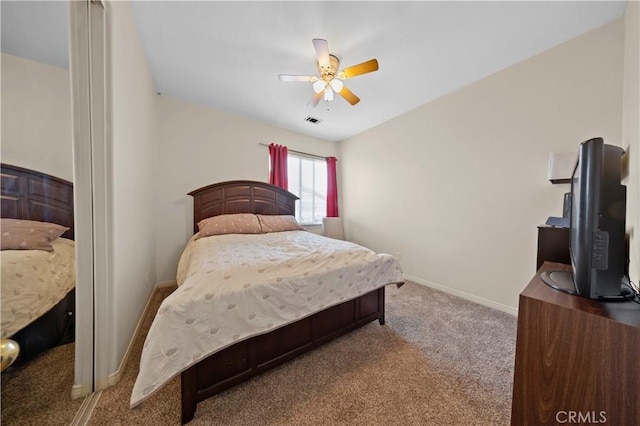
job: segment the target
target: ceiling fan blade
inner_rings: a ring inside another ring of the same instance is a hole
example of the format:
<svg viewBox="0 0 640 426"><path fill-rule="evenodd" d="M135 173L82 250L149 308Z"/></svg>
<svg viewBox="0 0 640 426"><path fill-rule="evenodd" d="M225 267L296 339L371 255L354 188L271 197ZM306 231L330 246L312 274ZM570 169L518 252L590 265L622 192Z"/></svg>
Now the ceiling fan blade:
<svg viewBox="0 0 640 426"><path fill-rule="evenodd" d="M349 67L342 70L339 74L339 78L351 78L360 75L379 70L378 60L372 58L371 60Z"/></svg>
<svg viewBox="0 0 640 426"><path fill-rule="evenodd" d="M313 76L292 75L288 75L280 74L278 77L280 81L291 82L312 82L317 80L317 77Z"/></svg>
<svg viewBox="0 0 640 426"><path fill-rule="evenodd" d="M329 68L330 66L328 43L325 39L313 39L313 43L316 53L318 61L321 68Z"/></svg>
<svg viewBox="0 0 640 426"><path fill-rule="evenodd" d="M322 91L318 93L315 93L308 103L308 106L313 107L317 106L318 103L323 96L324 91Z"/></svg>
<svg viewBox="0 0 640 426"><path fill-rule="evenodd" d="M345 86L343 86L341 90L337 93L340 95L352 105L353 105L357 104L360 100L360 98L359 98Z"/></svg>

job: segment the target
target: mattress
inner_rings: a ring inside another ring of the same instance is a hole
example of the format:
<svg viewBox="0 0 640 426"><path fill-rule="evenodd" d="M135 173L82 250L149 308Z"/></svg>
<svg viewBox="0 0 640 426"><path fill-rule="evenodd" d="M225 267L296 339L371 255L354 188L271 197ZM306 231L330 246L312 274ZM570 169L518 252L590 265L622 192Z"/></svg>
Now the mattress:
<svg viewBox="0 0 640 426"><path fill-rule="evenodd" d="M75 287L75 252L74 241L63 238L58 238L52 242L53 251L49 252L40 250L0 250L1 270L1 320L0 324L1 338L8 338L37 319L48 311L61 300Z"/></svg>
<svg viewBox="0 0 640 426"><path fill-rule="evenodd" d="M177 280L180 287L161 304L144 344L139 372L130 401L132 408L145 400L172 378L204 358L233 344L257 335L266 333L327 308L355 298L388 284L399 283L403 280L400 265L393 256L377 253L356 244L328 238L304 231L287 231L263 234L229 234L190 240L180 258Z"/></svg>

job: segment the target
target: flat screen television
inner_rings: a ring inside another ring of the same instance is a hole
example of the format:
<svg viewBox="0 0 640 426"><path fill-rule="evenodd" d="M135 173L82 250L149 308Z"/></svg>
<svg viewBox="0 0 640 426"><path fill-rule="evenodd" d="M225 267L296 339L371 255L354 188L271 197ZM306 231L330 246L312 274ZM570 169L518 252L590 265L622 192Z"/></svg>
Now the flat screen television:
<svg viewBox="0 0 640 426"><path fill-rule="evenodd" d="M593 299L608 300L624 300L633 295L624 283L626 276L627 254L625 237L626 187L621 184L623 148L605 144L602 138L594 138L580 144L578 160L571 179L570 244L571 272L563 271L550 271L543 274L542 279L545 283L559 290Z"/></svg>

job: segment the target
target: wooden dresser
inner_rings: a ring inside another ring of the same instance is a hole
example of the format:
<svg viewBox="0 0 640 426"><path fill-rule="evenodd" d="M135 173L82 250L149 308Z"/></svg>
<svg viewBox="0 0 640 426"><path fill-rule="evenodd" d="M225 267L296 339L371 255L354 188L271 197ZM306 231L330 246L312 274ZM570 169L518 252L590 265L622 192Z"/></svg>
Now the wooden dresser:
<svg viewBox="0 0 640 426"><path fill-rule="evenodd" d="M633 302L600 302L554 290L542 282L540 275L544 270L563 269L568 270L571 266L546 261L519 297L519 307L511 425L532 425L577 424L640 425L640 305Z"/></svg>

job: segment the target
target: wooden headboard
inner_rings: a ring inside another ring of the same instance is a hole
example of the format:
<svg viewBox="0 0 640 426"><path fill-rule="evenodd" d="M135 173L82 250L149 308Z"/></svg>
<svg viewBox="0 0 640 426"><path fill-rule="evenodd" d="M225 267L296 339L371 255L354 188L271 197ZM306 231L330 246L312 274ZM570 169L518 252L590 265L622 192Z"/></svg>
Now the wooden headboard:
<svg viewBox="0 0 640 426"><path fill-rule="evenodd" d="M74 240L74 212L73 183L44 173L6 164L1 164L1 190L0 217L5 218L11 218L40 221L54 223L69 227L69 229L62 237Z"/></svg>
<svg viewBox="0 0 640 426"><path fill-rule="evenodd" d="M194 233L198 231L197 223L203 219L223 214L246 213L252 213L270 215L295 215L295 202L299 197L279 187L264 182L250 181L242 181L230 181L213 184L195 190L187 194L194 197Z"/></svg>

